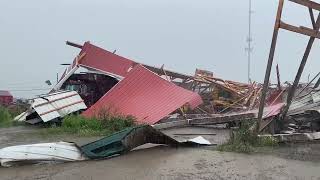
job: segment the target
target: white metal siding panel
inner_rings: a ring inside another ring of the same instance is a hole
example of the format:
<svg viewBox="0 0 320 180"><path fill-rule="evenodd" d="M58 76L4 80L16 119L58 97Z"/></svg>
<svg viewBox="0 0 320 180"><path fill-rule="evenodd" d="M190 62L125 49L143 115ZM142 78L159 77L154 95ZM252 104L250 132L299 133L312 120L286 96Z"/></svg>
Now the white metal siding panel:
<svg viewBox="0 0 320 180"><path fill-rule="evenodd" d="M66 92L62 92L50 94L49 95L34 99L34 103L31 105L40 116L44 122L47 122L54 119L58 117L64 117L64 116L76 111L87 108L82 99L76 91L70 91Z"/></svg>

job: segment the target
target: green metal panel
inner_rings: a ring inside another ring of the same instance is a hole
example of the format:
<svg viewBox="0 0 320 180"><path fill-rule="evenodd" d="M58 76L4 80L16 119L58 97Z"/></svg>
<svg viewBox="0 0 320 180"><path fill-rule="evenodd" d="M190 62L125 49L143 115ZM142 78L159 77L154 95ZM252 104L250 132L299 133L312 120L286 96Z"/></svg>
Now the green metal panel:
<svg viewBox="0 0 320 180"><path fill-rule="evenodd" d="M114 134L110 136L103 138L99 140L80 147L82 151L85 155L91 159L96 159L105 158L111 156L122 154L129 151L134 148L147 143L162 144L177 146L180 144L179 142L148 125L144 125L142 126L134 127L125 129Z"/></svg>
<svg viewBox="0 0 320 180"><path fill-rule="evenodd" d="M132 128L128 128L113 134L109 136L94 142L88 144L81 147L82 152L88 157L92 159L94 159L112 156L117 154L121 154L126 151L126 148L122 142L123 139L131 132L135 129L140 128L142 127L134 127Z"/></svg>

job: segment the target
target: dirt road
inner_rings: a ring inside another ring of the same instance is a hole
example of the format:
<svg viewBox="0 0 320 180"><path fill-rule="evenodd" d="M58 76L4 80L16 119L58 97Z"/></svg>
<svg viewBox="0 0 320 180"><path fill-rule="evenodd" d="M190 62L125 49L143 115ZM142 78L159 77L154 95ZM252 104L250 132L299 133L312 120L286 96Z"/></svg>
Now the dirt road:
<svg viewBox="0 0 320 180"><path fill-rule="evenodd" d="M126 155L121 156L105 160L95 161L91 161L76 163L54 164L37 165L8 168L0 168L0 180L32 180L36 179L65 180L81 180L130 179L145 180L160 179L215 179L260 179L264 180L271 179L320 179L320 163L304 161L291 160L273 156L256 154L257 155L247 155L231 153L223 153L215 151L202 149L174 149L166 147L156 147L132 152Z"/></svg>
<svg viewBox="0 0 320 180"><path fill-rule="evenodd" d="M79 162L75 163L30 165L8 168L0 168L0 180L32 180L36 179L41 180L93 180L120 179L157 180L168 179L172 180L195 179L260 179L264 180L275 179L320 179L320 163L318 153L319 144L315 145L302 145L299 147L290 147L290 150L286 147L264 153L257 153L249 155L233 153L220 152L216 151L211 148L172 148L161 146L136 150L125 155L104 160ZM5 132L2 128L0 134L8 140L12 140L9 132L13 132L17 136L23 128L17 132L14 128ZM4 142L3 138L0 142Z"/></svg>

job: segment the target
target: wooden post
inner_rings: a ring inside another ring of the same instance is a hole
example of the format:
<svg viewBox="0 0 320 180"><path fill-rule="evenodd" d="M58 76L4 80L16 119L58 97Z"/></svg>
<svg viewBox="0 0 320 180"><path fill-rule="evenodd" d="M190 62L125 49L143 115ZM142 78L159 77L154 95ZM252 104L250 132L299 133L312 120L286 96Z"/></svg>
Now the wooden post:
<svg viewBox="0 0 320 180"><path fill-rule="evenodd" d="M269 56L267 65L266 70L264 81L262 93L260 99L259 110L257 123L256 132L257 134L259 131L261 122L263 114L263 111L265 103L266 94L269 86L269 82L272 65L273 62L276 45L278 34L280 26L280 23L282 12L284 1L285 0L279 0L279 2L276 19L274 29L271 46Z"/></svg>
<svg viewBox="0 0 320 180"><path fill-rule="evenodd" d="M285 117L292 102L292 100L294 96L295 92L299 82L306 63L311 50L313 44L315 39L315 37L310 37L304 54L301 62L297 73L293 84L290 89L289 94L288 92L287 102L286 106L285 106L281 115L281 118L283 118ZM319 14L316 21L316 31L319 31L320 23L320 12Z"/></svg>
<svg viewBox="0 0 320 180"><path fill-rule="evenodd" d="M313 88L314 89L319 87L320 83L320 78L319 78Z"/></svg>
<svg viewBox="0 0 320 180"><path fill-rule="evenodd" d="M279 67L277 63L276 67L277 79L277 85L279 90L281 90L281 86L280 77Z"/></svg>
<svg viewBox="0 0 320 180"><path fill-rule="evenodd" d="M71 46L82 49L83 46L76 43L70 42L71 41L66 41L66 44L70 46Z"/></svg>
<svg viewBox="0 0 320 180"><path fill-rule="evenodd" d="M311 20L311 22L314 30L315 28L316 30L316 23L314 17L313 11L312 8L309 7L308 10L309 8L309 12Z"/></svg>

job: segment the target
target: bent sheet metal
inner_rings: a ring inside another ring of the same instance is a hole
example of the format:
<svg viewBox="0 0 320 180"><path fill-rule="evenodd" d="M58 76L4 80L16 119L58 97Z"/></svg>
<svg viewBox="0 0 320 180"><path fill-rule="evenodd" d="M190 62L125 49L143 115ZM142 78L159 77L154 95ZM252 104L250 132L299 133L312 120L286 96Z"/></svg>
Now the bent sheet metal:
<svg viewBox="0 0 320 180"><path fill-rule="evenodd" d="M5 167L9 167L16 164L23 163L34 163L41 162L56 161L60 162L75 161L79 161L87 159L81 152L77 145L75 143L63 142L56 142L52 143L45 143L25 145L13 146L0 149L0 161L1 165Z"/></svg>
<svg viewBox="0 0 320 180"><path fill-rule="evenodd" d="M15 121L24 121L31 124L35 124L41 122L46 122L51 121L58 118L61 118L67 115L87 108L83 100L76 91L60 91L58 92L52 93L45 95L39 97L31 100L29 109L25 112L15 117Z"/></svg>
<svg viewBox="0 0 320 180"><path fill-rule="evenodd" d="M190 140L180 142L168 136L152 127L148 125L143 125L145 126L140 126L126 129L110 136L88 144L81 147L82 152L88 157L92 159L99 159L117 155L123 154L141 145L149 143L156 144L164 144L175 147L180 146L208 145L211 145L211 143L200 136Z"/></svg>
<svg viewBox="0 0 320 180"><path fill-rule="evenodd" d="M2 166L9 167L16 164L27 163L49 162L52 161L57 162L80 161L91 159L100 159L123 154L128 152L137 147L147 143L158 144L163 144L174 147L183 146L191 146L212 145L209 141L200 136L192 139L180 142L170 137L148 125L141 126L129 128L113 134L112 135L79 147L74 143L62 142L48 143L36 144L13 146L0 149L0 162Z"/></svg>

